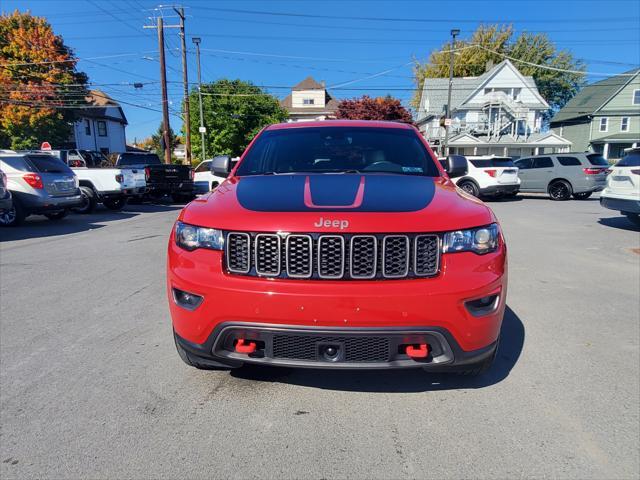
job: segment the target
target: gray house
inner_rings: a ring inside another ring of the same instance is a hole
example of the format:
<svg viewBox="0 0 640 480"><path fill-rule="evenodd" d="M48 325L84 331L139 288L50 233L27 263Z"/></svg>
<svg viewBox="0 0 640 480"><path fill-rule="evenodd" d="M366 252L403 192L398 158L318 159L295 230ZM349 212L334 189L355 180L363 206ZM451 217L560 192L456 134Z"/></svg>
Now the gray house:
<svg viewBox="0 0 640 480"><path fill-rule="evenodd" d="M451 124L449 134L449 152L467 155L507 155L515 158L534 154L563 152L571 150L571 142L556 133L543 130L543 117L550 107L540 94L533 78L529 76L523 76L508 59L496 65L488 65L486 72L478 77L458 77L453 79ZM445 115L448 90L448 78L427 78L424 82L420 105L416 115L416 124L433 149L439 149L444 140L445 130L441 123Z"/></svg>
<svg viewBox="0 0 640 480"><path fill-rule="evenodd" d="M592 151L603 154L606 159L611 160L619 159L627 148L640 145L640 69L635 69L620 75L608 78L585 87L552 118L551 125L554 132L572 142L574 151Z"/></svg>

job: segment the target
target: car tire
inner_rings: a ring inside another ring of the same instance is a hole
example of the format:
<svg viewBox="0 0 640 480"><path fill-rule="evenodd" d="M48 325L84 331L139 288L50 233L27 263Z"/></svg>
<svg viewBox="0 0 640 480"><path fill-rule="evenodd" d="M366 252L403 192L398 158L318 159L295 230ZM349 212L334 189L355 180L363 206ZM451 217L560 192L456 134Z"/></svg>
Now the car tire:
<svg viewBox="0 0 640 480"><path fill-rule="evenodd" d="M640 214L628 213L624 213L624 214L631 223L637 227L640 227Z"/></svg>
<svg viewBox="0 0 640 480"><path fill-rule="evenodd" d="M18 200L14 197L12 205L12 208L0 214L0 226L5 227L12 227L19 226L23 222L27 215L23 208Z"/></svg>
<svg viewBox="0 0 640 480"><path fill-rule="evenodd" d="M174 342L178 353L183 362L189 366L202 370L229 370L233 367L231 367L220 365L214 365L215 361L210 364L206 364L199 361L191 355L183 348L179 344L176 337L174 332Z"/></svg>
<svg viewBox="0 0 640 480"><path fill-rule="evenodd" d="M563 180L556 180L549 185L548 189L548 193L551 199L555 201L565 201L570 199L573 193L571 185L567 182Z"/></svg>
<svg viewBox="0 0 640 480"><path fill-rule="evenodd" d="M474 196L474 197L478 197L479 195L479 189L475 183L471 181L464 181L459 184L458 183L458 187L467 193Z"/></svg>
<svg viewBox="0 0 640 480"><path fill-rule="evenodd" d="M594 192L583 192L579 193L573 193L573 198L577 200L585 200L589 198L592 194Z"/></svg>
<svg viewBox="0 0 640 480"><path fill-rule="evenodd" d="M475 364L472 364L463 369L457 372L459 375L471 377L480 375L485 373L489 371L492 366L494 361L496 357L499 346L499 338L496 347L491 355L482 361Z"/></svg>
<svg viewBox="0 0 640 480"><path fill-rule="evenodd" d="M53 213L46 213L44 216L49 219L49 220L56 221L60 220L66 217L69 213L69 211L65 209L65 210Z"/></svg>
<svg viewBox="0 0 640 480"><path fill-rule="evenodd" d="M103 205L110 210L115 211L120 211L125 206L127 202L127 198L117 198L119 199L105 200L103 201Z"/></svg>
<svg viewBox="0 0 640 480"><path fill-rule="evenodd" d="M82 195L83 203L81 206L72 208L74 212L82 214L88 214L92 213L95 209L97 203L97 199L94 191L91 187L83 186L79 186Z"/></svg>

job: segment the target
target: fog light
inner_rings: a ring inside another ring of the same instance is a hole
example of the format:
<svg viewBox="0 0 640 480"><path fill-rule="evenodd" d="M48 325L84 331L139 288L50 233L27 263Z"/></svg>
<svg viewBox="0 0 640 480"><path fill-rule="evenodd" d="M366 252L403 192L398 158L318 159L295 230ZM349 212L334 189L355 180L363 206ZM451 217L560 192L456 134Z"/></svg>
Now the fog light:
<svg viewBox="0 0 640 480"><path fill-rule="evenodd" d="M494 294L477 299L465 302L465 305L467 309L472 315L477 317L490 314L497 310L499 303L499 294Z"/></svg>
<svg viewBox="0 0 640 480"><path fill-rule="evenodd" d="M172 288L173 296L175 303L179 306L188 310L194 310L199 307L203 300L203 297L195 294L180 290L176 288Z"/></svg>

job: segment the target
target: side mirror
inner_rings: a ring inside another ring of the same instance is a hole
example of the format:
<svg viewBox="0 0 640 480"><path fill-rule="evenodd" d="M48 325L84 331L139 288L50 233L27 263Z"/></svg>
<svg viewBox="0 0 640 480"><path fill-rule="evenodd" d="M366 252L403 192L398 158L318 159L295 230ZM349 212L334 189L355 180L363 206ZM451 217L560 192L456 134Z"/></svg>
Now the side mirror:
<svg viewBox="0 0 640 480"><path fill-rule="evenodd" d="M211 173L216 176L223 177L227 177L231 170L231 161L230 156L226 155L220 155L222 156L217 156L212 159L210 167Z"/></svg>
<svg viewBox="0 0 640 480"><path fill-rule="evenodd" d="M468 166L466 157L459 155L449 155L446 160L446 165L445 170L450 178L456 178L461 177L467 174L468 170Z"/></svg>

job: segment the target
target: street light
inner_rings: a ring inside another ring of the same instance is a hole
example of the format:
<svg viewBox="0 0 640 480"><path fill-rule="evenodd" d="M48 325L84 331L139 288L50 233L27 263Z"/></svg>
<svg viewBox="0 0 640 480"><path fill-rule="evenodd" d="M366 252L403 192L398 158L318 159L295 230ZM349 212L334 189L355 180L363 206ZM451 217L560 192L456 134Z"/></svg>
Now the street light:
<svg viewBox="0 0 640 480"><path fill-rule="evenodd" d="M449 80L448 93L448 99L445 120L445 134L444 145L442 151L443 155L448 155L449 151L448 141L449 133L449 128L452 120L451 117L451 101L453 80L454 64L454 58L455 42L456 36L460 34L460 29L452 29L451 32L452 40L450 50Z"/></svg>
<svg viewBox="0 0 640 480"><path fill-rule="evenodd" d="M202 161L206 160L205 143L205 135L206 129L204 125L203 111L202 96L201 71L200 60L200 49L201 37L192 37L192 42L196 45L197 65L198 86L199 102L200 122L200 126L199 130L201 134L202 150Z"/></svg>

